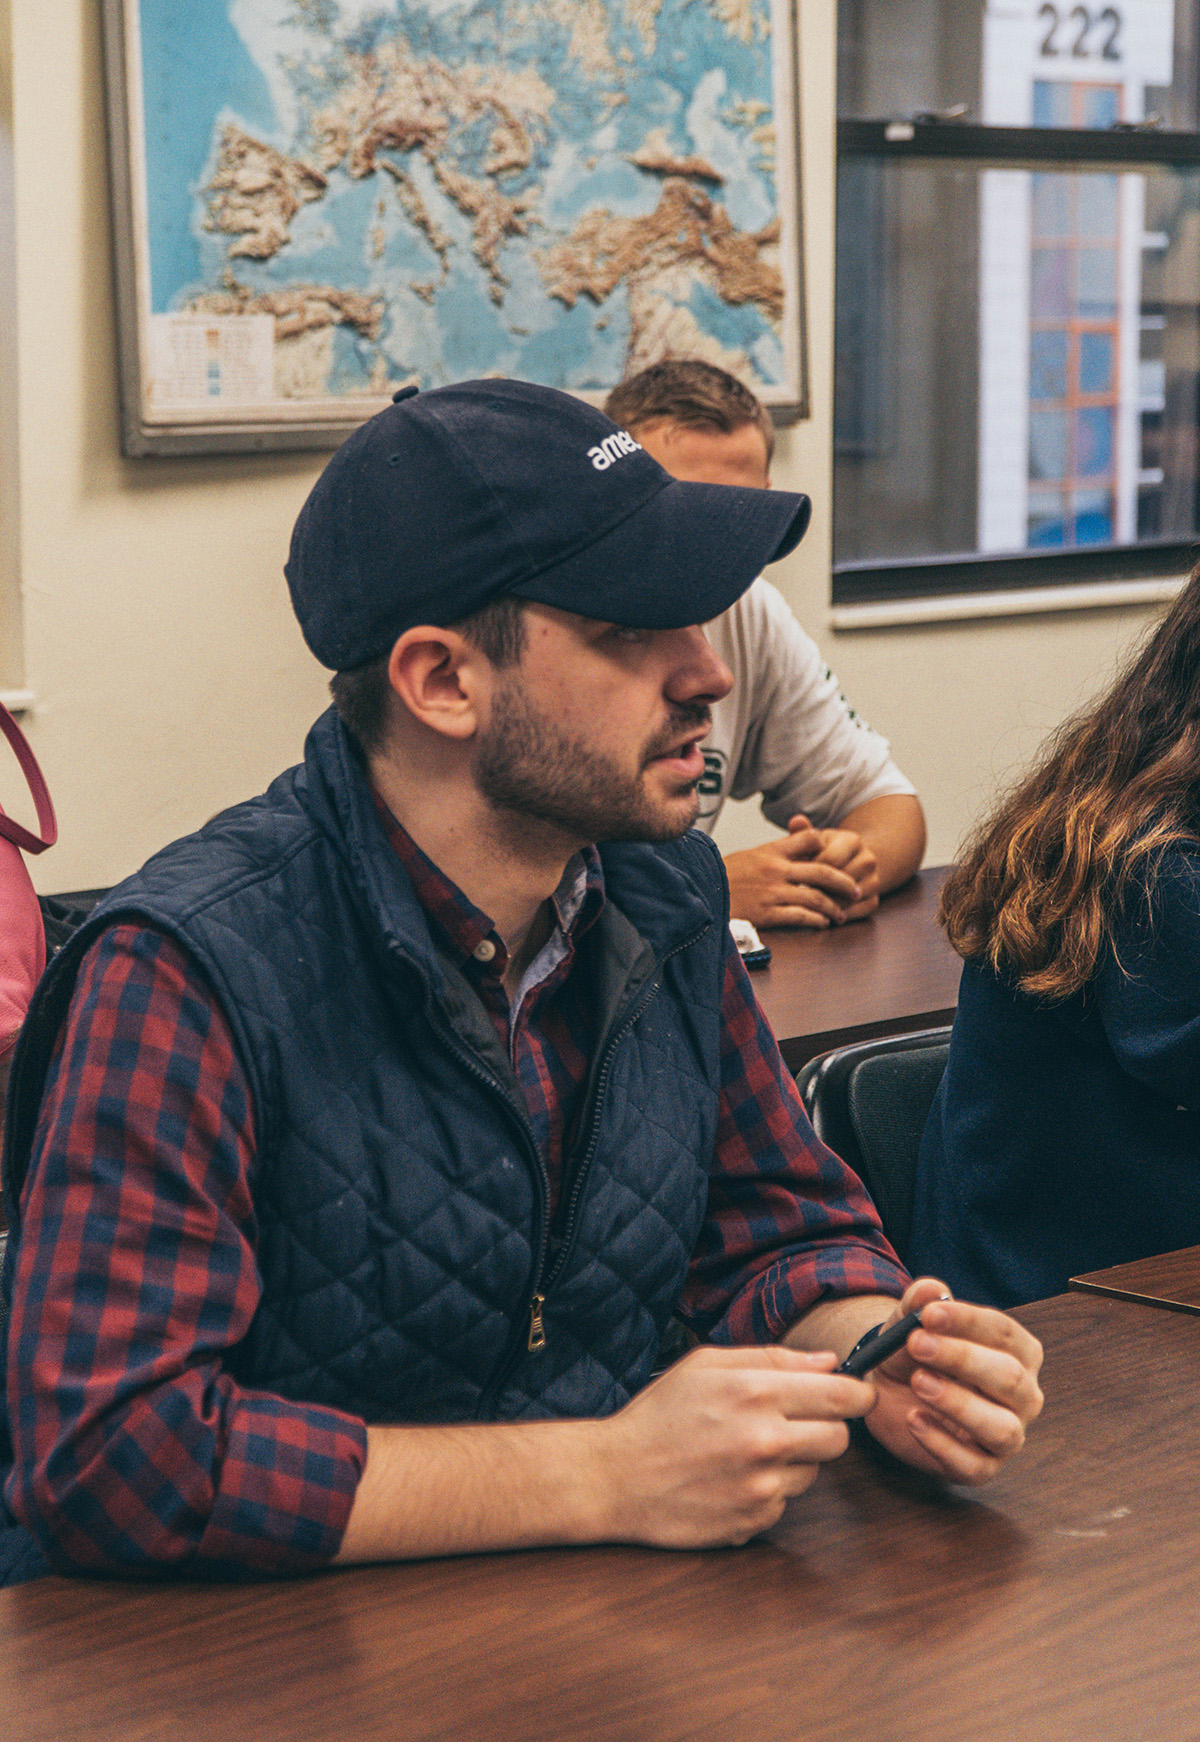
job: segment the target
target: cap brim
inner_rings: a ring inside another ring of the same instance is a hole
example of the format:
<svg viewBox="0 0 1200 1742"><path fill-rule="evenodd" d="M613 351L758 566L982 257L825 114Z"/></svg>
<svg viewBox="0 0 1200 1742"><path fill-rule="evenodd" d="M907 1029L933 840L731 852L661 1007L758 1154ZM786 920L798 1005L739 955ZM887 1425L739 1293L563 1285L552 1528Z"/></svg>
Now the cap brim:
<svg viewBox="0 0 1200 1742"><path fill-rule="evenodd" d="M695 483L669 479L662 489L616 526L572 556L519 582L512 590L518 597L633 628L668 629L708 622L730 607L768 564L788 554L801 541L811 516L811 501L805 495L769 489Z"/></svg>

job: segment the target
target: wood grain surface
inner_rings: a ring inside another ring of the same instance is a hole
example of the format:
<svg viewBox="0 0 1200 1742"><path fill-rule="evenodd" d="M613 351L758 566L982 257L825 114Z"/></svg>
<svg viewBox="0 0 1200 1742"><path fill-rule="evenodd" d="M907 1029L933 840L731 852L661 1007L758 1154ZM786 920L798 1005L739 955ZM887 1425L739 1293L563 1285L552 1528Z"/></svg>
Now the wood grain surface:
<svg viewBox="0 0 1200 1742"><path fill-rule="evenodd" d="M826 1472L771 1535L742 1550L683 1555L621 1548L489 1557L333 1573L285 1584L230 1587L46 1580L0 1594L0 1732L12 1742L137 1742L253 1738L255 1742L486 1738L501 1742L749 1742L1182 1742L1200 1735L1200 1444L1194 1406L1200 1391L1200 1336L1191 1318L1077 1293L1020 1310L1047 1345L1047 1409L1024 1454L986 1491L945 1493L853 1452Z"/></svg>
<svg viewBox="0 0 1200 1742"><path fill-rule="evenodd" d="M937 923L938 904L949 866L923 870L903 888L886 897L872 919L825 931L766 931L762 935L773 951L771 966L753 975L754 987L789 1068L794 1071L817 1054L851 1042L948 1023L953 1019L962 964Z"/></svg>
<svg viewBox="0 0 1200 1742"><path fill-rule="evenodd" d="M1200 1247L1190 1247L1070 1278L1069 1289L1095 1293L1200 1315Z"/></svg>

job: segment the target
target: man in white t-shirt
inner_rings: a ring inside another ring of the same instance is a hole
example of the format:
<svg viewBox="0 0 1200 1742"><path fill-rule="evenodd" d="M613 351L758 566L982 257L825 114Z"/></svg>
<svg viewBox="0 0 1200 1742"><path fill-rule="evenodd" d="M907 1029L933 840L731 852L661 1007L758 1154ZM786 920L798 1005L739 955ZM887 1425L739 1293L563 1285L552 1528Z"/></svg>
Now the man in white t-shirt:
<svg viewBox="0 0 1200 1742"><path fill-rule="evenodd" d="M866 917L876 909L880 895L907 880L919 866L925 845L925 820L915 790L892 761L888 743L852 711L818 649L772 585L760 577L732 608L705 627L710 641L735 676L731 694L713 707L714 727L703 748L708 772L700 784L701 810L696 825L711 832L725 800L761 793L763 814L787 833L757 848L727 856L732 913L757 925L824 927ZM699 360L663 360L622 383L610 394L604 409L671 473L684 481L768 487L774 436L769 416L751 392L727 372Z"/></svg>

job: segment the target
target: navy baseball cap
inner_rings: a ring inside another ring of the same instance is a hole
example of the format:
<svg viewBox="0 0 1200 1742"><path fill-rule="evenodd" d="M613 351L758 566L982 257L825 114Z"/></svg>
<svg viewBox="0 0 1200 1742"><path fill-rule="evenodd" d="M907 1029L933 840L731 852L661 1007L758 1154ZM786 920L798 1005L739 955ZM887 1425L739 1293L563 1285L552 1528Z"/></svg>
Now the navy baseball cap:
<svg viewBox="0 0 1200 1742"><path fill-rule="evenodd" d="M564 392L515 380L480 380L419 393L411 387L347 439L316 482L296 522L285 572L304 639L321 664L348 671L385 655L404 629L423 623L447 626L501 596L514 596L631 628L666 629L706 622L730 606L768 563L794 549L809 523L810 499L788 492L676 481L606 415Z"/></svg>

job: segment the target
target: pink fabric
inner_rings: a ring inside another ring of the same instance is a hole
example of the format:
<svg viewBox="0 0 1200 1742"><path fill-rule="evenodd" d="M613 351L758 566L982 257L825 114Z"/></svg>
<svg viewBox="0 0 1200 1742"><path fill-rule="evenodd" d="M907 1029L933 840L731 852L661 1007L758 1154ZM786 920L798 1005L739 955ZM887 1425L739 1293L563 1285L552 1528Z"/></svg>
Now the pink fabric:
<svg viewBox="0 0 1200 1742"><path fill-rule="evenodd" d="M12 1046L35 987L45 965L45 936L41 912L21 850L37 853L56 842L57 826L52 803L43 777L32 752L12 716L0 704L0 731L8 740L25 775L35 804L40 832L37 836L0 811L0 1057Z"/></svg>

